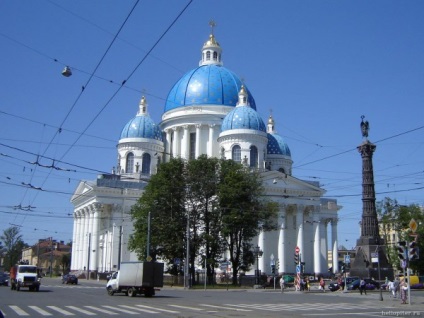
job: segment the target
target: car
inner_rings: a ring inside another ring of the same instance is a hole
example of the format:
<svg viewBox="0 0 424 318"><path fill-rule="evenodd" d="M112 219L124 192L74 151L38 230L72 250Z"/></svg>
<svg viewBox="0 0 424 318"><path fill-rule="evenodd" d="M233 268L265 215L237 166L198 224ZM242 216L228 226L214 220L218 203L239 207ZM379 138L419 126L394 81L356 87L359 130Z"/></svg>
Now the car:
<svg viewBox="0 0 424 318"><path fill-rule="evenodd" d="M366 278L364 280L366 284L366 289L369 290L379 289L381 284L371 279ZM347 289L350 290L355 290L359 289L360 281L360 279L358 279L352 282L353 283L348 284Z"/></svg>
<svg viewBox="0 0 424 318"><path fill-rule="evenodd" d="M0 286L9 286L9 282L10 278L8 274L3 273L1 274L0 275Z"/></svg>
<svg viewBox="0 0 424 318"><path fill-rule="evenodd" d="M344 288L345 280L343 277L342 282L342 286L339 285L337 281L330 282L328 286L328 289L333 292L339 290L341 286L342 287ZM359 277L346 277L346 284L350 284L354 281L359 279Z"/></svg>
<svg viewBox="0 0 424 318"><path fill-rule="evenodd" d="M68 275L63 275L62 278L62 284L66 283L67 284L78 284L78 277L72 274L66 274Z"/></svg>

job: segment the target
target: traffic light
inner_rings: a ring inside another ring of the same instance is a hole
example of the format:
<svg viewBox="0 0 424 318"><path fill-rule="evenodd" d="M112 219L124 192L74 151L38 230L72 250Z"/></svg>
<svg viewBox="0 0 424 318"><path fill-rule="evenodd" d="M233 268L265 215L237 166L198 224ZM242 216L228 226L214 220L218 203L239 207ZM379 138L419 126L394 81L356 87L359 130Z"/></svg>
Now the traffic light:
<svg viewBox="0 0 424 318"><path fill-rule="evenodd" d="M305 267L305 262L302 262L300 263L301 267L301 272L303 275Z"/></svg>
<svg viewBox="0 0 424 318"><path fill-rule="evenodd" d="M277 272L279 268L279 259L277 259L275 264L275 268Z"/></svg>
<svg viewBox="0 0 424 318"><path fill-rule="evenodd" d="M295 253L294 256L294 261L297 266L299 262L299 254Z"/></svg>
<svg viewBox="0 0 424 318"><path fill-rule="evenodd" d="M341 268L341 272L344 273L346 272L346 265L343 263L342 262Z"/></svg>
<svg viewBox="0 0 424 318"><path fill-rule="evenodd" d="M413 242L409 243L408 257L410 261L412 261L418 259L418 251L417 242L415 241L411 241Z"/></svg>
<svg viewBox="0 0 424 318"><path fill-rule="evenodd" d="M275 274L275 265L271 265L271 273L274 274Z"/></svg>
<svg viewBox="0 0 424 318"><path fill-rule="evenodd" d="M397 247L396 247L398 254L399 259L401 260L405 260L406 259L405 250L406 252L405 246L406 248L406 242L404 241L399 241Z"/></svg>

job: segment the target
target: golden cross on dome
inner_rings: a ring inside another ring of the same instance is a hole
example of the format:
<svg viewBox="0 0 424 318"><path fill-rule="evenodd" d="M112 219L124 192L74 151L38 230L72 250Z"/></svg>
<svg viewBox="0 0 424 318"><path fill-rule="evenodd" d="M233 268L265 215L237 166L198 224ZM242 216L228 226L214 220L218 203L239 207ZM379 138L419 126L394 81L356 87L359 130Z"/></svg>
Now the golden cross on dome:
<svg viewBox="0 0 424 318"><path fill-rule="evenodd" d="M209 23L210 28L211 26L211 34L213 34L214 27L216 27L216 24L214 20L210 20Z"/></svg>

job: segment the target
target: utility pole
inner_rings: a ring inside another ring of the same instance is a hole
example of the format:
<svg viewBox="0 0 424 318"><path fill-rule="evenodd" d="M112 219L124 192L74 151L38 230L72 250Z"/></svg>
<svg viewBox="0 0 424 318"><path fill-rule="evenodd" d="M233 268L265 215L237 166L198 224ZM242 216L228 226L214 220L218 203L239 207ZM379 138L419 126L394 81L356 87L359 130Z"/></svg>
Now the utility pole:
<svg viewBox="0 0 424 318"><path fill-rule="evenodd" d="M91 233L88 233L88 249L87 266L87 280L91 279L90 278L90 258L91 252L90 254L91 246Z"/></svg>
<svg viewBox="0 0 424 318"><path fill-rule="evenodd" d="M121 224L119 231L119 239L118 256L118 270L120 269L121 257L121 249L122 233L122 226Z"/></svg>
<svg viewBox="0 0 424 318"><path fill-rule="evenodd" d="M50 278L52 277L53 267L53 240L51 236L50 239L50 244L51 242L50 247Z"/></svg>

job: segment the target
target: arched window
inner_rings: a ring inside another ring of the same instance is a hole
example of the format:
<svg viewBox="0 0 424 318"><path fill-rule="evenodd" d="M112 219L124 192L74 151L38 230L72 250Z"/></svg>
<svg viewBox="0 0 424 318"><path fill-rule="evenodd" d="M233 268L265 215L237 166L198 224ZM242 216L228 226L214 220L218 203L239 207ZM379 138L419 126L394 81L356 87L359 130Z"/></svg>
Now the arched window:
<svg viewBox="0 0 424 318"><path fill-rule="evenodd" d="M134 155L133 153L129 153L127 156L126 165L126 173L133 173L134 165Z"/></svg>
<svg viewBox="0 0 424 318"><path fill-rule="evenodd" d="M218 56L217 52L214 52L213 55L213 60L216 61L217 60L217 56Z"/></svg>
<svg viewBox="0 0 424 318"><path fill-rule="evenodd" d="M258 151L256 146L251 146L250 149L250 167L254 168L258 167Z"/></svg>
<svg viewBox="0 0 424 318"><path fill-rule="evenodd" d="M150 174L151 157L150 154L146 153L144 153L142 157L142 169L141 173L144 174Z"/></svg>
<svg viewBox="0 0 424 318"><path fill-rule="evenodd" d="M210 60L211 58L211 53L212 52L208 51L206 53L206 60Z"/></svg>
<svg viewBox="0 0 424 318"><path fill-rule="evenodd" d="M241 150L240 146L236 145L232 148L232 160L236 162L241 163Z"/></svg>

